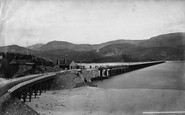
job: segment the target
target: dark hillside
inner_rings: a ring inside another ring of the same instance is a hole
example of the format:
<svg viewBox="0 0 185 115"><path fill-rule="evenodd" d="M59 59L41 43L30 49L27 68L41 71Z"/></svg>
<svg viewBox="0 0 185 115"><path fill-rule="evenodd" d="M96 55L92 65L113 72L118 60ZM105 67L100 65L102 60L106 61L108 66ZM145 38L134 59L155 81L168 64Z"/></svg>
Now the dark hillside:
<svg viewBox="0 0 185 115"><path fill-rule="evenodd" d="M47 68L52 67L55 65L50 61L37 57L36 56L23 54L15 53L5 52L7 53L1 52L0 55L0 77L3 78L11 78L20 77L24 75L26 75L40 73L45 72L43 71L44 69L46 73L48 71Z"/></svg>
<svg viewBox="0 0 185 115"><path fill-rule="evenodd" d="M31 50L17 45L9 45L11 46L6 46L0 47L0 52L10 52L15 53L28 54L33 52L35 52Z"/></svg>
<svg viewBox="0 0 185 115"><path fill-rule="evenodd" d="M56 50L61 49L68 49L76 51L88 51L93 50L93 46L88 44L75 44L63 41L50 41L52 42L48 42L48 43L44 45L39 48L38 48L35 50L42 51Z"/></svg>
<svg viewBox="0 0 185 115"><path fill-rule="evenodd" d="M135 45L140 43L146 40L129 40L119 39L121 40L116 40L103 43L95 45L94 44L95 49L100 49L106 46L111 45L118 44L122 44L126 43Z"/></svg>
<svg viewBox="0 0 185 115"><path fill-rule="evenodd" d="M139 45L143 47L173 47L185 45L185 33L171 33L169 34L165 34L150 38L151 39L142 42L137 45Z"/></svg>
<svg viewBox="0 0 185 115"><path fill-rule="evenodd" d="M33 54L36 55L36 56L44 58L49 60L53 60L53 62L56 62L57 59L66 59L75 60L77 62L91 62L91 60L95 58L100 57L95 51L75 51L67 49L57 49L59 50L54 50L39 52Z"/></svg>
<svg viewBox="0 0 185 115"><path fill-rule="evenodd" d="M33 49L37 51L46 51L53 50L64 49L68 49L76 51L90 51L100 49L106 46L114 44L119 44L126 43L133 44L137 44L145 40L126 40L122 39L120 40L116 40L103 43L99 44L74 44L69 42L63 41L53 41L46 43L48 44L43 45L40 47L38 47L38 44L31 46L30 45L31 49ZM36 48L33 48L34 47Z"/></svg>
<svg viewBox="0 0 185 115"><path fill-rule="evenodd" d="M117 54L117 56L122 54L123 53L130 53L130 50L136 47L137 47L137 46L133 44L124 43L122 44L114 44L106 46L100 49L98 53L102 56L116 56Z"/></svg>

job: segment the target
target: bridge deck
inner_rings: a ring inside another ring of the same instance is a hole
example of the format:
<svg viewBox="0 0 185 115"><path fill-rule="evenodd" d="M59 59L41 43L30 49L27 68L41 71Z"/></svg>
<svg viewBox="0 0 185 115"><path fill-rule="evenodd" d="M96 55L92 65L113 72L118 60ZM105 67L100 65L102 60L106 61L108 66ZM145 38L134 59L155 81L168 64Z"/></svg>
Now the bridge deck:
<svg viewBox="0 0 185 115"><path fill-rule="evenodd" d="M32 79L18 84L7 91L11 93L21 88L22 87L23 87L30 84L36 84L37 80L38 81L52 77L56 75L55 73L48 73L48 74L35 78Z"/></svg>
<svg viewBox="0 0 185 115"><path fill-rule="evenodd" d="M34 75L30 75L23 77L17 78L6 80L6 82L4 82L1 84L0 85L0 96L1 96L6 93L9 89L20 83L33 79L42 75L43 74L36 74Z"/></svg>

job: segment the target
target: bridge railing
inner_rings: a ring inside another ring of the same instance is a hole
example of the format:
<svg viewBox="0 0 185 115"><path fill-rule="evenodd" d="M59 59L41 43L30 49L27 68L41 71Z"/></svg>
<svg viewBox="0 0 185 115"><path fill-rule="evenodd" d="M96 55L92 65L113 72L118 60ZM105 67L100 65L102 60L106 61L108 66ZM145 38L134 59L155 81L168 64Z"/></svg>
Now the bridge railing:
<svg viewBox="0 0 185 115"><path fill-rule="evenodd" d="M7 92L7 90L22 82L36 78L44 74L33 74L35 75L30 75L18 78L11 79L7 79L5 83L0 84L0 96L1 96Z"/></svg>

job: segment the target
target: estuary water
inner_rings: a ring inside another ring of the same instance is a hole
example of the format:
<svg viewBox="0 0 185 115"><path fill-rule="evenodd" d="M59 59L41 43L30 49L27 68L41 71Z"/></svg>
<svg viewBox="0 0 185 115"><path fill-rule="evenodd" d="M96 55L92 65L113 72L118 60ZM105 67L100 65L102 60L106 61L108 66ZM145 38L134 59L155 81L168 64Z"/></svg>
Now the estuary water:
<svg viewBox="0 0 185 115"><path fill-rule="evenodd" d="M107 79L99 81L94 82L97 86L101 88L116 89L128 89L132 88L147 89L181 89L179 90L185 89L185 62L179 61L166 61L168 62L164 63L148 67L130 72L123 74L111 77L110 79Z"/></svg>

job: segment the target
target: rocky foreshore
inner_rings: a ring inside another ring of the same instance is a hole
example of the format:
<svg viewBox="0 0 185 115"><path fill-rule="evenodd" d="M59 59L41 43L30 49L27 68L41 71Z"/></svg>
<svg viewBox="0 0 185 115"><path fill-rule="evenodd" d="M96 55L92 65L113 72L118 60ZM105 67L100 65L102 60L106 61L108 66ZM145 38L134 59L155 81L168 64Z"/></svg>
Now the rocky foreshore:
<svg viewBox="0 0 185 115"><path fill-rule="evenodd" d="M40 114L26 104L16 98L10 98L4 103L3 103L0 113L0 115L40 115Z"/></svg>

